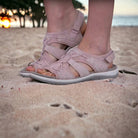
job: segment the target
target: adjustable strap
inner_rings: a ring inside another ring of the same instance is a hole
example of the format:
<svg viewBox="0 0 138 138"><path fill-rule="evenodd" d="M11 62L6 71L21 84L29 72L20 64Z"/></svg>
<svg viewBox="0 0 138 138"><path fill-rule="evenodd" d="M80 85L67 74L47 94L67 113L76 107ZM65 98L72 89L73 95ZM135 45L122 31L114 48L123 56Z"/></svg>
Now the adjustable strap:
<svg viewBox="0 0 138 138"><path fill-rule="evenodd" d="M73 30L78 31L79 31L84 21L84 14L78 11L76 12L78 12L77 19L75 21L73 28Z"/></svg>

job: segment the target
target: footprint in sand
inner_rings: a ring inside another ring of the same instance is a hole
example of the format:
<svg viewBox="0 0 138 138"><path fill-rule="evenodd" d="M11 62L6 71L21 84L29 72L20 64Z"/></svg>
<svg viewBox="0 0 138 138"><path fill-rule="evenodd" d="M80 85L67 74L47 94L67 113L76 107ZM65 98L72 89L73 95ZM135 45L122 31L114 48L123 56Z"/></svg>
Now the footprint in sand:
<svg viewBox="0 0 138 138"><path fill-rule="evenodd" d="M72 109L72 107L67 104L63 104L63 107L66 109ZM53 103L55 104L50 104L50 106L54 107L58 107L62 104L57 103Z"/></svg>
<svg viewBox="0 0 138 138"><path fill-rule="evenodd" d="M55 107L59 107L61 105L57 103L53 103L55 104L50 104L50 106Z"/></svg>
<svg viewBox="0 0 138 138"><path fill-rule="evenodd" d="M63 104L64 108L67 109L72 109L72 107L66 104Z"/></svg>
<svg viewBox="0 0 138 138"><path fill-rule="evenodd" d="M80 111L75 111L77 117L81 117L80 118L85 117L89 114L85 112L84 113L78 112ZM50 106L55 107L60 107L62 105L58 103L53 103L55 104L50 104ZM67 104L63 104L63 107L66 109L72 109L72 107L71 106Z"/></svg>
<svg viewBox="0 0 138 138"><path fill-rule="evenodd" d="M131 106L132 108L136 108L134 107L138 106L138 101L134 100L130 101L129 100L128 105Z"/></svg>
<svg viewBox="0 0 138 138"><path fill-rule="evenodd" d="M84 117L85 117L89 114L87 113L81 113L76 111L76 115L81 118Z"/></svg>

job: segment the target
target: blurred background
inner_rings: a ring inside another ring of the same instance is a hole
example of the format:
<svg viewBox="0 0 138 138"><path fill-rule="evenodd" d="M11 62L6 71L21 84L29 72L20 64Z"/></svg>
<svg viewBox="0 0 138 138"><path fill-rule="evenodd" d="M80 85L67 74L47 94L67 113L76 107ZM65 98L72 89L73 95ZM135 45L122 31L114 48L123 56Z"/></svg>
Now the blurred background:
<svg viewBox="0 0 138 138"><path fill-rule="evenodd" d="M47 25L46 18L46 14L44 8L43 0L1 0L0 3L0 27L6 28L13 27L19 27L23 28L28 27L46 27ZM138 26L138 0L115 0L114 16L113 19L112 25L115 26ZM85 15L87 21L88 9L88 0L73 0L73 5L74 3L75 8L79 8Z"/></svg>

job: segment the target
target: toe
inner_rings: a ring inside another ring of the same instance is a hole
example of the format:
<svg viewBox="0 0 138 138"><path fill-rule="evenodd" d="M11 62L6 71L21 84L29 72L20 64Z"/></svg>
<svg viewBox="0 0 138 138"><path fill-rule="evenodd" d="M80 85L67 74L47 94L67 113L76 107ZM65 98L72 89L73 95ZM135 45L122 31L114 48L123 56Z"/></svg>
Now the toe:
<svg viewBox="0 0 138 138"><path fill-rule="evenodd" d="M42 69L38 69L37 72L38 73L39 73L43 75L51 77L55 77L56 76L52 73L46 70Z"/></svg>
<svg viewBox="0 0 138 138"><path fill-rule="evenodd" d="M25 69L28 71L35 71L35 70L33 66L29 66Z"/></svg>
<svg viewBox="0 0 138 138"><path fill-rule="evenodd" d="M37 72L38 73L42 74L46 73L46 70L42 69L38 69Z"/></svg>

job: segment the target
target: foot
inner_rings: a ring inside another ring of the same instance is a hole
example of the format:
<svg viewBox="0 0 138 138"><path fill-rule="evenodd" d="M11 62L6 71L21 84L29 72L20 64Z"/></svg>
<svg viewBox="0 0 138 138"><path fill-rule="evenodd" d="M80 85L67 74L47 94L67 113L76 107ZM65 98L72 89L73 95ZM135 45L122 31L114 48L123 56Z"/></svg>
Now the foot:
<svg viewBox="0 0 138 138"><path fill-rule="evenodd" d="M56 33L61 32L65 30L67 30L73 27L74 23L75 20L78 15L78 11L74 10L76 11L73 11L69 13L68 12L68 17L66 20L65 16L66 17L67 17L67 14L66 16L65 15L59 18L56 18L57 21L58 19L58 24L56 24L56 25L52 27L51 25L48 25L47 31L48 29L48 33L54 33L52 32ZM52 46L62 49L66 49L67 47L68 46L63 44L57 43L52 43ZM58 59L56 58L51 54L49 53L45 53L48 54L49 57L52 63L56 61ZM28 71L35 71L35 67L33 65L29 65L26 69ZM81 27L80 32L81 30L81 32L83 35L86 28L86 24L84 23ZM39 68L39 72L44 72L44 70L40 69ZM69 20L67 25L67 20L68 18L68 20ZM60 19L60 24L59 22Z"/></svg>
<svg viewBox="0 0 138 138"><path fill-rule="evenodd" d="M110 49L110 45L109 42L107 48L103 49L101 49L100 45L99 47L95 44L93 42L93 45L90 38L89 40L89 36L88 38L86 33L78 47L81 51L88 53L90 55L94 55L99 56L103 55L107 53L112 49ZM56 75L44 69L42 70L37 70L37 72L43 75L49 76L52 77ZM79 73L71 66L69 67L72 72L76 78L79 77ZM93 67L92 69L89 65L82 63L78 63L81 65L85 67L85 69L86 67L88 71L91 72L93 71ZM114 63L110 63L109 66L109 68L112 68L113 64Z"/></svg>
<svg viewBox="0 0 138 138"><path fill-rule="evenodd" d="M49 68L42 70L40 70L36 71L40 74L51 77L57 78L58 75L55 72L54 70L57 70L58 70L59 74L60 72L62 75L60 76L62 76L61 79L65 77L66 76L66 72L65 74L64 71L67 70L67 75L69 70L71 73L75 79L76 78L81 77L81 74L79 73L81 72L82 74L94 72L101 70L101 72L103 71L107 71L109 69L113 67L113 63L114 55L111 49L106 53L104 54L98 55L94 55L84 51L85 50L81 50L80 47L79 47L74 50L76 51L75 52L71 52L69 51L65 56L56 63L52 64L53 65ZM77 63L74 67L74 62L73 64L67 61L70 61L70 59L75 61ZM82 69L82 70L76 70L79 68L83 68ZM79 54L77 55L78 52L76 52L77 51L82 54ZM101 66L103 66L103 69L101 69ZM63 70L63 74L62 73L62 69ZM69 52L71 53L70 55ZM83 71L85 72L82 72L83 69ZM108 60L109 58L109 62ZM91 62L92 61L94 62ZM79 67L76 67L77 66Z"/></svg>
<svg viewBox="0 0 138 138"><path fill-rule="evenodd" d="M68 46L62 44L54 43L51 45L60 49L64 49ZM52 63L53 62L54 62L58 59L51 54L47 52L46 55L47 53L49 57ZM31 71L34 72L35 71L35 67L31 65L29 65L26 69L27 71ZM38 62L39 62L39 61L38 60Z"/></svg>

